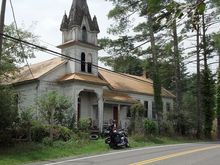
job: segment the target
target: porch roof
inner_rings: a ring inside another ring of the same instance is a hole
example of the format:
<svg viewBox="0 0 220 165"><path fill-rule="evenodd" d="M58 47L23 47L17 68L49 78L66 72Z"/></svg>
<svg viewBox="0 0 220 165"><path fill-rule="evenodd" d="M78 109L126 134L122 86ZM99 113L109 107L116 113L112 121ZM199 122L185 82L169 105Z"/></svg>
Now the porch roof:
<svg viewBox="0 0 220 165"><path fill-rule="evenodd" d="M106 90L104 90L103 95L104 100L109 101L123 102L126 103L134 103L138 101L134 99L128 95L129 94L114 91Z"/></svg>
<svg viewBox="0 0 220 165"><path fill-rule="evenodd" d="M97 76L87 74L79 73L69 73L71 74L67 74L63 76L63 77L58 80L59 82L74 81L80 81L93 84L103 85L105 85L103 86L108 85L108 81L107 83L106 81L101 79Z"/></svg>

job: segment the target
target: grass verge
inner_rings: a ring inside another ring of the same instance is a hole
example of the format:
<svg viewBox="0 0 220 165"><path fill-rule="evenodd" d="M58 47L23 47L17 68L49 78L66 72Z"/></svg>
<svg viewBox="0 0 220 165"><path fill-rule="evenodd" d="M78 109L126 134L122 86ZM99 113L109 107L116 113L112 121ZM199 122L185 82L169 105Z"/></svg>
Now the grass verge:
<svg viewBox="0 0 220 165"><path fill-rule="evenodd" d="M87 155L105 153L110 151L111 149L105 144L103 139L100 139L96 141L85 141L87 140L79 141L73 141L71 140L67 142L63 142L59 141L53 143L53 146L46 146L42 144L31 143L17 144L13 146L6 148L0 148L0 165L17 165L29 163L38 161L42 161L51 159L55 159L72 156L77 156L81 155L85 156ZM194 141L182 138L178 138L156 137L151 137L145 138L140 136L130 137L129 140L131 148L136 148L138 147L151 146L169 144L175 144L187 142L196 142Z"/></svg>

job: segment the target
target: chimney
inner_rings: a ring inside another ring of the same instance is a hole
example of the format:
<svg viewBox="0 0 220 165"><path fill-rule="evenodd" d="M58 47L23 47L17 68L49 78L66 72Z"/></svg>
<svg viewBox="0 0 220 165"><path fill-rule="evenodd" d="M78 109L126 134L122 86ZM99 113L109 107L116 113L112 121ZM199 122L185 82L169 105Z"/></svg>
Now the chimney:
<svg viewBox="0 0 220 165"><path fill-rule="evenodd" d="M149 77L149 75L147 71L145 70L144 69L142 77L146 79L150 78Z"/></svg>

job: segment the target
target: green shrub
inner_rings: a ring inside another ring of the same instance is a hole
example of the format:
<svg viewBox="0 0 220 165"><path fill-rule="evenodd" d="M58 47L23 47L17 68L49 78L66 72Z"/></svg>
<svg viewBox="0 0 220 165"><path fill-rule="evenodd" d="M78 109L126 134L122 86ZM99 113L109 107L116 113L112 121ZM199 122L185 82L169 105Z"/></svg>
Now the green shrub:
<svg viewBox="0 0 220 165"><path fill-rule="evenodd" d="M54 136L54 140L60 140L67 141L71 139L71 136L73 133L71 130L66 127L60 126L54 126L54 131L53 129Z"/></svg>
<svg viewBox="0 0 220 165"><path fill-rule="evenodd" d="M28 130L25 126L21 125L22 126L16 127L11 131L13 132L12 137L15 139L20 140L24 139L23 140L27 139L29 134L28 135Z"/></svg>
<svg viewBox="0 0 220 165"><path fill-rule="evenodd" d="M80 119L79 123L78 124L78 129L82 131L88 132L88 131L90 128L91 124L91 120L89 119Z"/></svg>
<svg viewBox="0 0 220 165"><path fill-rule="evenodd" d="M80 131L76 134L75 135L73 139L75 144L80 144L78 145L82 144L86 144L89 143L90 138L90 134L88 132Z"/></svg>
<svg viewBox="0 0 220 165"><path fill-rule="evenodd" d="M71 130L66 127L61 127L60 130L60 139L64 140L62 141L67 141L71 139L71 135L73 134Z"/></svg>
<svg viewBox="0 0 220 165"><path fill-rule="evenodd" d="M142 104L140 103L136 103L132 105L130 109L131 111L131 116L134 117L143 117L144 113L144 108Z"/></svg>
<svg viewBox="0 0 220 165"><path fill-rule="evenodd" d="M146 134L150 135L158 133L157 132L157 126L156 122L149 119L145 119L144 121L144 125L145 133Z"/></svg>
<svg viewBox="0 0 220 165"><path fill-rule="evenodd" d="M44 138L49 137L50 131L51 126L47 125L44 125L40 123L36 122L32 124L31 131L31 135L32 141L38 142L42 142ZM65 127L61 126L53 126L53 139L56 140L69 141L67 140L71 139L72 134L73 134L71 130Z"/></svg>
<svg viewBox="0 0 220 165"><path fill-rule="evenodd" d="M16 121L17 123L18 117L18 110L16 102L17 98L17 97L16 93L12 90L11 91L10 86L6 86L0 85L0 134L1 132L0 139L0 145L6 145L6 143L10 143L12 141L10 132L8 136L7 134L9 130L13 129L13 126ZM2 76L1 74L0 77Z"/></svg>
<svg viewBox="0 0 220 165"><path fill-rule="evenodd" d="M49 136L49 127L40 123L36 122L32 124L31 131L31 137L32 141L37 142L42 142L42 141L44 138Z"/></svg>
<svg viewBox="0 0 220 165"><path fill-rule="evenodd" d="M2 146L6 146L11 144L12 142L12 132L10 130L6 130L3 132L4 131L0 131L0 148Z"/></svg>
<svg viewBox="0 0 220 165"><path fill-rule="evenodd" d="M143 135L145 134L134 134L136 135L132 135L132 139L137 142L143 142L147 141L147 138Z"/></svg>
<svg viewBox="0 0 220 165"><path fill-rule="evenodd" d="M53 139L52 139L49 137L45 137L44 139L43 137L42 143L46 146L52 146L53 144Z"/></svg>
<svg viewBox="0 0 220 165"><path fill-rule="evenodd" d="M167 121L163 121L161 127L161 133L164 135L169 136L173 136L175 134L174 127L172 123L173 122Z"/></svg>
<svg viewBox="0 0 220 165"><path fill-rule="evenodd" d="M135 103L137 104L133 104L130 109L131 113L130 125L128 129L131 134L139 134L143 133L144 129L143 124L144 112L144 108L142 104L140 103Z"/></svg>

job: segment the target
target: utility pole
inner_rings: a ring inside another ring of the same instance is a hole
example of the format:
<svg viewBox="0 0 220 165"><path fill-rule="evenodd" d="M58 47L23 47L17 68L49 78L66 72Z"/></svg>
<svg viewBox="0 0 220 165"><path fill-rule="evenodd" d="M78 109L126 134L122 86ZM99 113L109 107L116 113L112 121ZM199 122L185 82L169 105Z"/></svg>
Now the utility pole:
<svg viewBox="0 0 220 165"><path fill-rule="evenodd" d="M2 0L1 8L0 19L0 33L1 33L0 35L0 67L1 67L1 63L2 51L3 37L3 35L2 36L1 34L2 34L3 34L4 27L5 12L6 4L6 0Z"/></svg>

